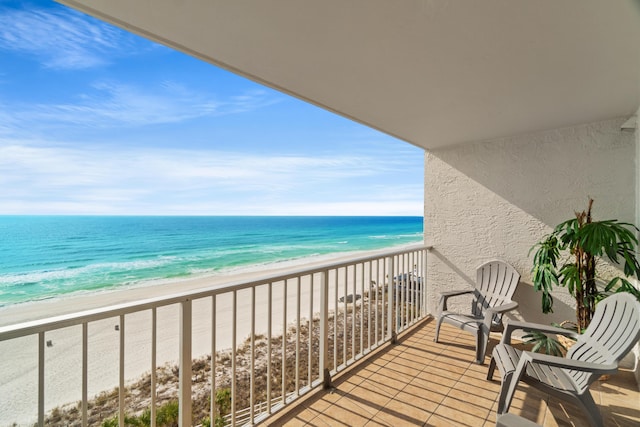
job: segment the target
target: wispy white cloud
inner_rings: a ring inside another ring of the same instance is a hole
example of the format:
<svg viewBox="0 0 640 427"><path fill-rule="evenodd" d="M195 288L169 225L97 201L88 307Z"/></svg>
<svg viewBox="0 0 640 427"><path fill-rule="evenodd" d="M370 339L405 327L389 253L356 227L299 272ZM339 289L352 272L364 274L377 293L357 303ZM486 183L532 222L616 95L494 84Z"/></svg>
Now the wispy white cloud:
<svg viewBox="0 0 640 427"><path fill-rule="evenodd" d="M55 69L83 69L102 65L109 62L111 56L133 51L135 46L133 36L116 28L80 13L57 6L52 8L44 9L30 6L26 9L0 8L0 49L30 56L39 61L45 67Z"/></svg>
<svg viewBox="0 0 640 427"><path fill-rule="evenodd" d="M311 114L292 126L291 119L304 116L297 104L271 90L224 76L219 79L224 89L214 89L208 70L200 71L183 55L156 56L157 69L140 77L137 61L130 69L125 58L159 46L54 3L47 7L26 1L0 2L0 54L9 61L29 57L46 70L47 85L32 87L29 78L19 79L0 71L0 214L300 214L366 214L371 215L422 214L422 155L419 149L391 141L370 129L339 125L334 130L324 114ZM282 102L279 106L263 115L245 114ZM244 152L215 149L245 143ZM207 119L235 114L241 116L225 122ZM324 127L308 125L308 139L303 128L318 117ZM228 123L239 127L236 133ZM265 132L260 129L269 119ZM271 141L276 147L269 153ZM112 68L98 68L111 63Z"/></svg>
<svg viewBox="0 0 640 427"><path fill-rule="evenodd" d="M359 214L407 214L408 210L420 215L422 207L419 188L392 188L393 184L370 187L366 184L369 177L384 169L381 164L394 160L356 157L341 153L328 157L256 155L220 151L165 149L156 148L143 150L138 148L111 150L107 147L82 148L63 145L47 146L19 141L0 143L0 187L13 190L0 193L1 213L30 213L161 214Z"/></svg>
<svg viewBox="0 0 640 427"><path fill-rule="evenodd" d="M339 202L322 200L316 201L308 201L304 203L287 203L282 206L265 205L261 214L266 215L325 215L329 216L333 215L340 216L348 215L367 216L385 215L392 216L421 216L424 208L421 199L409 198L394 203L375 197L369 200L365 200L343 201Z"/></svg>
<svg viewBox="0 0 640 427"><path fill-rule="evenodd" d="M199 118L242 113L255 110L279 102L280 98L265 90L254 90L238 95L222 98L204 91L196 91L185 86L168 82L155 86L151 84L144 86L126 84L114 82L100 82L84 92L77 95L73 102L28 104L13 103L11 107L0 105L0 117L5 116L10 117L14 125L27 124L31 127L44 128L51 126L58 128L69 125L102 128L125 126L141 126L166 123L177 123ZM6 121L3 126L10 126Z"/></svg>

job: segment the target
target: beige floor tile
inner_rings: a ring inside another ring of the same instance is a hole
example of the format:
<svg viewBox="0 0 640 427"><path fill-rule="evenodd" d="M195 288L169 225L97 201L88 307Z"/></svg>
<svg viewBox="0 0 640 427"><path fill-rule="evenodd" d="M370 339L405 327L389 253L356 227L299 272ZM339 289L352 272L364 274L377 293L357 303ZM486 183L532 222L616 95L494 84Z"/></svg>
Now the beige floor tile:
<svg viewBox="0 0 640 427"><path fill-rule="evenodd" d="M449 427L465 425L459 423L454 419L450 419L437 414L434 414L429 418L425 424L425 426L432 427ZM476 427L480 424L477 424L473 427Z"/></svg>
<svg viewBox="0 0 640 427"><path fill-rule="evenodd" d="M363 367L357 372L357 375L363 378L367 378L376 372L381 368L373 364L368 364Z"/></svg>
<svg viewBox="0 0 640 427"><path fill-rule="evenodd" d="M439 369L433 370L429 368L423 371L415 376L413 380L420 381L425 381L429 383L432 388L446 388L447 390L453 387L460 379L460 375L443 371Z"/></svg>
<svg viewBox="0 0 640 427"><path fill-rule="evenodd" d="M450 386L437 383L437 382L430 383L426 380L417 378L414 378L411 383L417 386L431 391L440 395L444 396L448 395L451 388Z"/></svg>
<svg viewBox="0 0 640 427"><path fill-rule="evenodd" d="M494 382L483 379L475 378L467 375L463 375L454 385L453 388L461 390L467 390L471 389L476 390L480 390L482 391L481 395L495 394L496 395L499 393L501 385L499 382Z"/></svg>
<svg viewBox="0 0 640 427"><path fill-rule="evenodd" d="M365 427L392 427L392 425L387 423L385 423L380 420L370 420L366 425L365 423Z"/></svg>
<svg viewBox="0 0 640 427"><path fill-rule="evenodd" d="M377 373L365 380L367 382L375 389L380 393L390 397L393 397L399 392L406 386L407 382L406 380L400 380L389 372L383 373Z"/></svg>
<svg viewBox="0 0 640 427"><path fill-rule="evenodd" d="M324 427L331 426L448 426L494 426L500 385L499 376L495 375L493 381L486 381L487 365L474 364L475 348L473 336L443 324L439 343L433 343L434 322L427 322L413 332L399 339L399 343L377 352L372 358L361 362L352 373L342 373L332 392L321 391L316 398L300 406L291 408L286 423L271 425L310 426ZM604 417L606 426L627 427L640 425L640 397L633 373L622 371L619 375L593 385L593 393ZM552 398L527 384L520 384L509 411L547 427L581 426L586 424L586 418L574 405Z"/></svg>
<svg viewBox="0 0 640 427"><path fill-rule="evenodd" d="M468 415L480 419L485 420L488 416L491 410L489 406L475 405L473 396L467 395L465 399L460 399L448 396L441 403L440 407L449 407L457 411L458 413Z"/></svg>
<svg viewBox="0 0 640 427"><path fill-rule="evenodd" d="M635 416L628 416L616 414L607 414L611 418L604 418L612 421L608 425L623 427L637 427L640 423L640 419L637 415Z"/></svg>
<svg viewBox="0 0 640 427"><path fill-rule="evenodd" d="M371 418L371 414L362 406L360 406L350 395L346 394L337 401L319 413L317 415L313 420L319 423L326 423L329 425L344 425L363 426Z"/></svg>
<svg viewBox="0 0 640 427"><path fill-rule="evenodd" d="M448 419L449 424L436 424L439 425L447 425L452 426L456 425L463 426L469 426L476 427L483 424L486 418L482 417L479 417L461 410L458 408L445 405L440 405L435 412L436 415L441 418L440 423L441 423ZM431 423L431 419L428 419L429 423Z"/></svg>
<svg viewBox="0 0 640 427"><path fill-rule="evenodd" d="M366 379L360 376L356 375L352 376L341 377L340 380L334 382L333 385L335 389L339 389L343 392L348 392L352 390L361 384L364 380Z"/></svg>
<svg viewBox="0 0 640 427"><path fill-rule="evenodd" d="M429 366L429 371L437 370L441 370L447 373L449 378L455 379L459 379L464 373L466 369L462 366L458 366L450 363L445 360L434 360Z"/></svg>
<svg viewBox="0 0 640 427"><path fill-rule="evenodd" d="M303 425L310 422L321 413L315 409L310 408L308 407L302 406L299 408L295 408L295 411L290 411L283 416L279 417L277 416L272 419L269 419L259 425L270 426L274 426L274 427L286 425L301 425L300 422Z"/></svg>
<svg viewBox="0 0 640 427"><path fill-rule="evenodd" d="M418 372L424 369L425 365L424 361L422 360L420 356L416 356L406 354L402 356L395 359L395 363L399 366L401 366L404 368L411 368Z"/></svg>
<svg viewBox="0 0 640 427"><path fill-rule="evenodd" d="M480 393L477 393L475 389L468 389L468 388L460 390L461 389L452 388L447 397L449 397L472 406L478 407L488 411L490 411L495 401L495 395L493 394L489 397Z"/></svg>
<svg viewBox="0 0 640 427"><path fill-rule="evenodd" d="M282 424L282 426L289 427L302 427L307 425L309 421L304 421L298 418L288 420Z"/></svg>
<svg viewBox="0 0 640 427"><path fill-rule="evenodd" d="M438 392L429 388L416 384L412 382L405 387L402 392L409 394L418 399L425 401L433 402L435 404L439 404L445 399L446 395Z"/></svg>
<svg viewBox="0 0 640 427"><path fill-rule="evenodd" d="M394 426L402 425L413 426L419 426L424 424L431 413L420 408L414 403L407 402L397 398L391 400L384 408L375 415L375 419L380 420Z"/></svg>

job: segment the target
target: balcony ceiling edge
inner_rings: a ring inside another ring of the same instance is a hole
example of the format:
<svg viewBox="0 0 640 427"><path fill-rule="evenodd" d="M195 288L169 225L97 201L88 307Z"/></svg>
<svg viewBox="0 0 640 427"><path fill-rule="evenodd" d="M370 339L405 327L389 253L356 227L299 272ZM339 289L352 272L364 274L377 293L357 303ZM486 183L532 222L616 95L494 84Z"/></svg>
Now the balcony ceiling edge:
<svg viewBox="0 0 640 427"><path fill-rule="evenodd" d="M119 0L58 0L63 3L115 25L341 115L427 149L534 132L634 114L640 105L640 5L637 1L602 2L598 0L528 1L487 0L483 2L419 1L390 2L381 0L303 2L293 1L236 2L203 0L176 2L172 0L137 1Z"/></svg>

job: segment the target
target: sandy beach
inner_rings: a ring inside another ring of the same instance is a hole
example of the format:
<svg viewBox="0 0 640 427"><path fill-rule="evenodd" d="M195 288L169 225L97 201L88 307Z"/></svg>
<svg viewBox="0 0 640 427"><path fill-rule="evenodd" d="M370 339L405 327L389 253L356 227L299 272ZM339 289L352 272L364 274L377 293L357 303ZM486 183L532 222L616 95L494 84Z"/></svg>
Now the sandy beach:
<svg viewBox="0 0 640 427"><path fill-rule="evenodd" d="M192 290L225 286L230 283L250 281L287 272L293 269L308 268L359 256L373 255L377 252L326 256L265 266L222 276L201 277L150 286L80 295L16 305L0 309L0 326L83 310L109 306L151 297L170 295ZM13 340L0 342L0 426L10 425L15 422L20 425L33 423L37 416L37 335ZM47 411L64 404L80 400L82 387L82 334L81 325L48 332L44 340L52 342L46 349L45 407ZM119 331L115 328L120 322L118 317L90 323L88 329L89 340L88 351L88 393L90 397L118 386ZM125 316L125 376L127 383L149 371L151 366L151 310ZM157 365L176 362L178 358L179 305L172 305L157 309ZM211 353L211 297L193 301L193 358ZM229 349L232 344L232 294L224 294L216 298L216 350ZM237 344L243 341L251 332L251 290L238 291L237 304ZM310 301L314 301L313 312L318 311L319 288L315 285L313 297L309 292L310 278L305 276L300 282L301 318L308 318ZM273 285L273 335L281 334L283 326L283 284ZM265 333L267 326L267 306L259 302L267 300L267 286L256 289L256 333ZM297 282L292 281L288 284L287 301L287 324L296 320ZM341 285L338 290L339 297L345 293ZM348 294L353 291L349 283Z"/></svg>

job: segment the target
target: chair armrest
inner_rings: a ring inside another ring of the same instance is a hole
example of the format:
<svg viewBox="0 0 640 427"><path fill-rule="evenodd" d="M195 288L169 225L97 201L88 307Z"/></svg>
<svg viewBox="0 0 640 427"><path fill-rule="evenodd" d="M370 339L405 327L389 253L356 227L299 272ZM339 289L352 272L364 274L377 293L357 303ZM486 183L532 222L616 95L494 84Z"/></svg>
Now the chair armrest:
<svg viewBox="0 0 640 427"><path fill-rule="evenodd" d="M605 374L611 374L617 372L618 367L617 364L603 364L588 362L543 354L526 351L522 353L521 360L533 364L538 364L557 367L561 368L589 372L600 375Z"/></svg>
<svg viewBox="0 0 640 427"><path fill-rule="evenodd" d="M447 310L447 300L451 297L467 294L473 293L473 290L469 289L461 289L457 290L444 291L440 293L439 306L438 314Z"/></svg>
<svg viewBox="0 0 640 427"><path fill-rule="evenodd" d="M540 324L527 322L512 320L507 320L502 338L501 343L510 345L512 333L516 330L522 330L526 332L536 331L538 332L562 335L577 339L579 335L576 331L559 327L555 327L550 325Z"/></svg>
<svg viewBox="0 0 640 427"><path fill-rule="evenodd" d="M473 290L469 289L461 289L457 290L453 290L441 292L440 295L442 297L448 297L466 294L473 293Z"/></svg>
<svg viewBox="0 0 640 427"><path fill-rule="evenodd" d="M514 301L507 302L508 303L493 307L487 308L484 314L483 324L487 332L491 331L491 326L493 322L493 319L496 314L502 314L506 312L514 310L518 307L518 303Z"/></svg>
<svg viewBox="0 0 640 427"><path fill-rule="evenodd" d="M510 311L515 310L519 306L518 302L512 301L508 302L508 303L497 306L491 307L486 310L487 313L490 312L493 314L501 314Z"/></svg>

